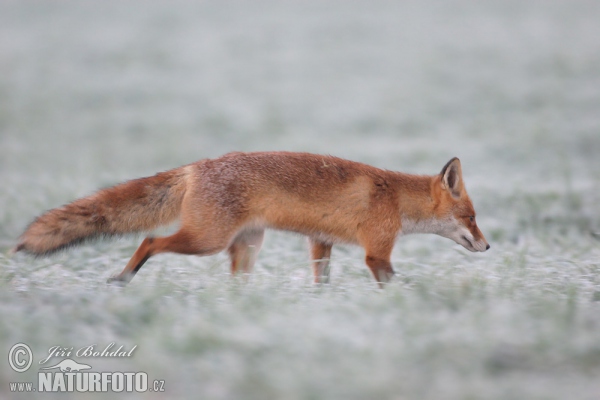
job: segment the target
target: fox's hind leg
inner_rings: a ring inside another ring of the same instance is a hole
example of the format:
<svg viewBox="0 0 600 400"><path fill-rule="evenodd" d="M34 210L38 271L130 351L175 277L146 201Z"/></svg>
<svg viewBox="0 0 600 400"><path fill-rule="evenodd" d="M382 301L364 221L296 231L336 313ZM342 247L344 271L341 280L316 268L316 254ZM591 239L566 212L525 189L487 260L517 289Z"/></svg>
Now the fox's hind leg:
<svg viewBox="0 0 600 400"><path fill-rule="evenodd" d="M329 265L332 247L332 244L326 243L313 238L309 238L311 257L315 283L329 283L330 272Z"/></svg>
<svg viewBox="0 0 600 400"><path fill-rule="evenodd" d="M121 273L108 279L107 283L120 283L125 284L130 281L149 258L159 253L170 252L189 255L198 255L203 256L217 253L225 248L227 244L227 240L211 240L205 235L199 234L190 230L183 229L168 237L155 238L149 237L145 238ZM216 235L211 236L213 239Z"/></svg>
<svg viewBox="0 0 600 400"><path fill-rule="evenodd" d="M255 230L246 230L239 233L231 244L228 249L231 261L231 274L234 275L241 269L243 273L250 273L260 250L263 240L264 234L264 230L260 229Z"/></svg>

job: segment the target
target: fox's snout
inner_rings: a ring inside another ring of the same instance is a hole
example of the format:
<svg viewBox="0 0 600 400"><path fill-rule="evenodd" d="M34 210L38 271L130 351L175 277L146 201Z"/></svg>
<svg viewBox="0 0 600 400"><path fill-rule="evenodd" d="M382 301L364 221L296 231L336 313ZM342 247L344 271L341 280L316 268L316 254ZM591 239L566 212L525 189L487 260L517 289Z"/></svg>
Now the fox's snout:
<svg viewBox="0 0 600 400"><path fill-rule="evenodd" d="M461 229L462 232L458 232L459 240L455 238L453 239L459 244L460 244L468 250L475 252L484 252L490 249L491 247L477 227L474 228L475 232L471 232L471 231L465 228Z"/></svg>
<svg viewBox="0 0 600 400"><path fill-rule="evenodd" d="M463 239L456 242L460 244L468 250L472 251L473 252L484 252L490 249L490 244L488 243L483 239L482 239L478 241L469 240L466 236L462 236L461 239Z"/></svg>

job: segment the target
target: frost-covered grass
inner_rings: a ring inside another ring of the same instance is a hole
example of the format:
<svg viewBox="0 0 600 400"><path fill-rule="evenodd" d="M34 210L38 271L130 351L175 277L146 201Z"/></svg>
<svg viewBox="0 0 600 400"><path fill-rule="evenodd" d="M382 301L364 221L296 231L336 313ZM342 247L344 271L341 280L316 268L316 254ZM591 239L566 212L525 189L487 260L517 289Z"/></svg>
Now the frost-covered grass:
<svg viewBox="0 0 600 400"><path fill-rule="evenodd" d="M19 341L31 345L37 363L51 346L79 347L112 343L137 348L132 359L88 359L95 371L147 371L151 379L165 379L166 394L140 393L139 398L266 399L596 399L600 392L600 96L600 3L591 0L551 1L348 2L347 1L150 2L9 1L0 3L0 351L0 398L19 397L8 392L8 382L37 380L37 366L19 375L5 363L9 348ZM109 185L231 150L298 150L334 154L383 167L417 173L436 173L452 155L462 159L467 186L478 213L478 223L493 248L485 254L472 254L445 239L429 236L403 237L392 255L398 278L383 291L376 288L357 247L334 247L331 285L312 286L305 239L291 234L269 232L253 276L230 278L225 255L203 258L163 255L151 259L127 288L107 287L105 280L124 266L141 237L89 244L49 258L7 257L7 252L30 220L39 213Z"/></svg>

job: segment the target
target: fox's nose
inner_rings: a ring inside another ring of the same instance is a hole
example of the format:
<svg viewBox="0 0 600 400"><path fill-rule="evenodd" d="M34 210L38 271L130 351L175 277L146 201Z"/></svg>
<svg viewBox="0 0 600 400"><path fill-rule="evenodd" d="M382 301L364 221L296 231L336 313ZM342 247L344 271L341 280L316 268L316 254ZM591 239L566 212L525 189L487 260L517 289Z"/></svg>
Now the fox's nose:
<svg viewBox="0 0 600 400"><path fill-rule="evenodd" d="M486 251L490 249L490 247L491 247L489 243L486 245Z"/></svg>

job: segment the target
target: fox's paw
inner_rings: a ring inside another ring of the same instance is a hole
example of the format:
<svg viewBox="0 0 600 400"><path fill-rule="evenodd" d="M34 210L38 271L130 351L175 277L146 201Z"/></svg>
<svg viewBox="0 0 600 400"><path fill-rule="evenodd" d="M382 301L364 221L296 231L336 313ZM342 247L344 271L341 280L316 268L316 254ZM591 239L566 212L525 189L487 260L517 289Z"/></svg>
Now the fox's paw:
<svg viewBox="0 0 600 400"><path fill-rule="evenodd" d="M130 277L124 277L120 275L113 275L107 280L107 284L115 286L118 286L123 287L127 285L131 279Z"/></svg>

